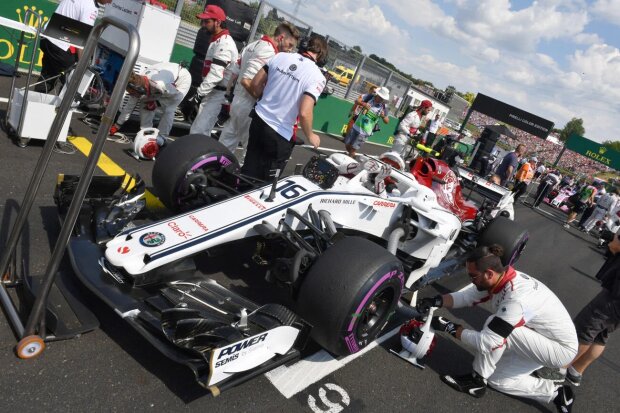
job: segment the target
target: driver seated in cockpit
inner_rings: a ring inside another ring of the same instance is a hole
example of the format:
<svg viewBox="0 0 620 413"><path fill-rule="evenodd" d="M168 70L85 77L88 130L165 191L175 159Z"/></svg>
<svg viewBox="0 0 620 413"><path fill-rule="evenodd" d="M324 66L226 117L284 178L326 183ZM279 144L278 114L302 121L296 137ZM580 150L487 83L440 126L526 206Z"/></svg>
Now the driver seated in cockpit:
<svg viewBox="0 0 620 413"><path fill-rule="evenodd" d="M392 169L390 165L368 157L364 155L357 155L355 159L343 154L335 153L328 158L328 162L332 163L337 169L340 175L345 175L354 176L363 171L367 171L367 177L361 181L363 186L374 193L382 197L388 196L385 183L385 178L390 176Z"/></svg>

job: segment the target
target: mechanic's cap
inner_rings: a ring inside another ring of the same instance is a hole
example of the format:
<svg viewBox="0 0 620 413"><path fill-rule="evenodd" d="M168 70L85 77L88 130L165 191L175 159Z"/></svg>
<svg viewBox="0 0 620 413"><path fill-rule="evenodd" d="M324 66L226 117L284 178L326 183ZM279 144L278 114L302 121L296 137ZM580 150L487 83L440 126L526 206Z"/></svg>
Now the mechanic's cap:
<svg viewBox="0 0 620 413"><path fill-rule="evenodd" d="M221 7L214 5L207 5L203 13L197 14L196 17L202 20L207 19L213 19L221 21L226 21L226 15L224 11Z"/></svg>
<svg viewBox="0 0 620 413"><path fill-rule="evenodd" d="M420 105L421 108L432 108L433 105L431 101L429 100L423 100Z"/></svg>
<svg viewBox="0 0 620 413"><path fill-rule="evenodd" d="M381 87L377 89L376 94L384 100L389 100L389 89L386 87Z"/></svg>

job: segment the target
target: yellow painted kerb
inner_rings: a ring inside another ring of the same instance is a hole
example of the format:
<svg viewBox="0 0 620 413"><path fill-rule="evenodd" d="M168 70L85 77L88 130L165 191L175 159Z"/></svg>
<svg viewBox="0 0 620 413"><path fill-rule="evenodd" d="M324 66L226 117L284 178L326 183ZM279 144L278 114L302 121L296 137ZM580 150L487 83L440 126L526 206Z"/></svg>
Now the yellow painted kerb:
<svg viewBox="0 0 620 413"><path fill-rule="evenodd" d="M127 189L131 189L136 181L132 178L117 164L113 160L103 153L101 153L97 166L107 175L114 176L125 176L129 179L132 179ZM91 141L83 137L69 136L67 139L82 153L86 156L88 156L92 147ZM153 209L163 209L165 208L161 201L150 192L147 189L145 196L147 207Z"/></svg>

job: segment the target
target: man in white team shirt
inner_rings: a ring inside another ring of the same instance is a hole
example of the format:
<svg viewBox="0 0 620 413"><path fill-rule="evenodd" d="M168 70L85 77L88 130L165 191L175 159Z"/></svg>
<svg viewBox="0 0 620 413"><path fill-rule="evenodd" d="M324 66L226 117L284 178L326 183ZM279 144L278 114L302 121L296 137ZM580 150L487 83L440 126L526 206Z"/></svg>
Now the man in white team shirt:
<svg viewBox="0 0 620 413"><path fill-rule="evenodd" d="M136 106L140 103L140 129L152 128L157 102L162 110L162 114L158 126L160 136L164 138L168 137L173 125L175 110L186 95L191 85L191 76L188 70L178 64L169 62L163 62L148 67L143 76L132 73L127 89L129 96L127 103L121 110L116 123L110 130L110 134L114 134L129 118ZM162 139L159 143L164 144Z"/></svg>
<svg viewBox="0 0 620 413"><path fill-rule="evenodd" d="M309 40L300 42L299 53L281 53L276 55L256 74L251 83L253 94L261 97L256 106L251 123L247 153L241 173L267 181L272 170L283 170L292 152L294 143L292 139L297 118L306 138L316 149L320 144L320 138L312 131L313 112L314 106L327 81L317 65L324 65L328 52L326 40L318 36L312 36Z"/></svg>
<svg viewBox="0 0 620 413"><path fill-rule="evenodd" d="M552 380L531 376L533 372L543 367L560 368L571 362L577 353L578 343L574 324L563 304L551 290L538 280L501 263L500 257L504 255L503 249L498 245L476 247L466 259L466 268L472 284L456 292L420 300L417 307L419 312L427 312L430 307L460 308L489 302L493 313L486 321L481 331L465 328L443 317L434 316L431 323L435 330L449 333L475 351L472 373L460 376L448 375L441 376L441 380L454 389L479 398L485 394L487 383L496 390L513 396L524 397L547 403L553 401L559 412L569 413L575 397L569 385L560 386Z"/></svg>
<svg viewBox="0 0 620 413"><path fill-rule="evenodd" d="M81 50L71 47L69 43L54 39L42 38L39 46L43 54L40 81L56 77L76 62L80 56ZM54 12L66 17L94 26L100 5L110 4L113 0L62 0ZM35 88L36 91L43 93L50 92L54 87L55 79L38 84ZM61 83L65 82L64 75L59 78Z"/></svg>
<svg viewBox="0 0 620 413"><path fill-rule="evenodd" d="M296 47L299 36L299 32L296 27L287 21L278 25L272 37L264 36L260 39L247 45L242 51L234 70L238 73L237 84L230 111L230 118L223 130L218 141L233 152L241 141L244 149L243 156L239 157L242 161L247 149L249 130L251 120L249 116L256 102L256 98L251 94L250 85L252 80L256 74L277 52L289 52Z"/></svg>
<svg viewBox="0 0 620 413"><path fill-rule="evenodd" d="M192 100L200 104L198 113L190 129L190 133L209 135L215 124L222 105L226 99L226 87L232 74L231 66L235 64L238 58L238 51L235 43L229 32L225 27L226 15L223 9L214 5L207 5L204 12L196 16L203 21L202 27L212 34L210 44L205 57L202 76L203 80Z"/></svg>

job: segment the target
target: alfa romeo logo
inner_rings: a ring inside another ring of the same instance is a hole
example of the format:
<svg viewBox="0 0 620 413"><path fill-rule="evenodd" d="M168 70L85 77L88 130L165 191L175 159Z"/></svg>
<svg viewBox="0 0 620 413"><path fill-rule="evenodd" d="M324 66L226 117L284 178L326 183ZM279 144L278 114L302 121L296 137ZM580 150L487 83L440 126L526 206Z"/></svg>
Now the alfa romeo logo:
<svg viewBox="0 0 620 413"><path fill-rule="evenodd" d="M140 244L147 247L155 247L161 245L165 242L165 238L164 234L157 232L149 232L142 235L139 240Z"/></svg>

